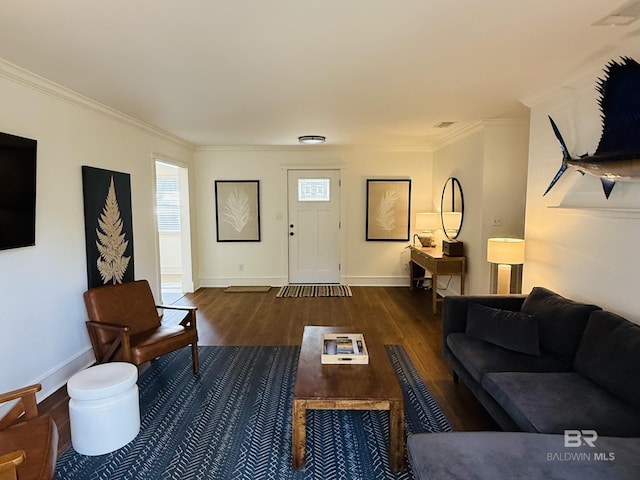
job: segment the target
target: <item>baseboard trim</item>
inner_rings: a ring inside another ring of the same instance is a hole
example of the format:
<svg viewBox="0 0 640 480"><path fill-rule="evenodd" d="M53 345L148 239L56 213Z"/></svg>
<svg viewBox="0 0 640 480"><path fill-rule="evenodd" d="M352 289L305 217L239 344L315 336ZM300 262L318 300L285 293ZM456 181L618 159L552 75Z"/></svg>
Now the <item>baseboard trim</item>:
<svg viewBox="0 0 640 480"><path fill-rule="evenodd" d="M406 276L396 276L382 277L378 276L374 277L364 276L346 276L342 278L344 283L351 286L370 286L393 287L409 287L409 278Z"/></svg>
<svg viewBox="0 0 640 480"><path fill-rule="evenodd" d="M273 287L283 286L288 284L288 278L276 276L270 277L259 277L206 277L200 278L198 282L199 288L225 288L232 285L244 286L257 285L269 285ZM387 277L373 276L341 276L340 280L342 284L354 286L375 286L398 287L409 287L409 280L408 276L391 276Z"/></svg>
<svg viewBox="0 0 640 480"><path fill-rule="evenodd" d="M288 282L286 277L276 276L266 276L244 277L203 277L198 280L199 288L225 288L234 285L241 286L264 285L274 286L273 287L286 285Z"/></svg>
<svg viewBox="0 0 640 480"><path fill-rule="evenodd" d="M90 346L65 362L63 362L51 369L34 382L42 384L42 389L37 395L38 403L54 393L67 383L71 376L95 363L95 357Z"/></svg>

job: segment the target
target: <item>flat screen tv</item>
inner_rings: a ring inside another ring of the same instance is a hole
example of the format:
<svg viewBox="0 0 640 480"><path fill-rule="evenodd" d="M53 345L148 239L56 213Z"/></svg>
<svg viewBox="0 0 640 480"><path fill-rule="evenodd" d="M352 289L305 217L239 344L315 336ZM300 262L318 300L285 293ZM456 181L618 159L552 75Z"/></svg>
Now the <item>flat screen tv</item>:
<svg viewBox="0 0 640 480"><path fill-rule="evenodd" d="M0 250L30 246L35 245L36 184L36 165L37 141L0 132Z"/></svg>

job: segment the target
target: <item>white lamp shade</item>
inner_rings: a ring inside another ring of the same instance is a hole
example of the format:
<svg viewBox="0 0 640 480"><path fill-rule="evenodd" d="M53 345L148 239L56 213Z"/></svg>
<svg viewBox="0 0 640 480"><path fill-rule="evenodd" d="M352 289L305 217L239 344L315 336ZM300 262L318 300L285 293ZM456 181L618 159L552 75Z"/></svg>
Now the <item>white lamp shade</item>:
<svg viewBox="0 0 640 480"><path fill-rule="evenodd" d="M524 263L525 255L525 243L523 239L507 238L489 238L487 246L487 261L491 263L515 265Z"/></svg>
<svg viewBox="0 0 640 480"><path fill-rule="evenodd" d="M460 229L462 218L462 212L444 212L442 215L442 220L444 228L447 232L456 232Z"/></svg>
<svg viewBox="0 0 640 480"><path fill-rule="evenodd" d="M415 229L418 231L432 231L437 230L440 226L439 217L437 213L425 212L421 213L417 213L416 218Z"/></svg>

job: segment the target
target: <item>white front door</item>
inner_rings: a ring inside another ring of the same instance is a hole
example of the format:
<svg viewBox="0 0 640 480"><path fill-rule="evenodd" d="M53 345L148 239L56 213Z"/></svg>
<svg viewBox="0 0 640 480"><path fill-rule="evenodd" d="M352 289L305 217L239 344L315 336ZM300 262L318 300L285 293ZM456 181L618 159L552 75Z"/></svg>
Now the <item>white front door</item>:
<svg viewBox="0 0 640 480"><path fill-rule="evenodd" d="M340 283L340 273L339 249L340 241L340 170L288 170L288 197L289 201L288 216L289 258L289 283Z"/></svg>

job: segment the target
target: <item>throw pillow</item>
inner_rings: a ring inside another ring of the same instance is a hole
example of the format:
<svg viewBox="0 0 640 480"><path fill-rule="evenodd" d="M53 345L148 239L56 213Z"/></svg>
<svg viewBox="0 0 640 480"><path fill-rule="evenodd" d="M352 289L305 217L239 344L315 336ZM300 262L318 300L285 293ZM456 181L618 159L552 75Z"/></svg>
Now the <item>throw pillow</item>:
<svg viewBox="0 0 640 480"><path fill-rule="evenodd" d="M638 369L640 365L640 326L613 313L604 311L594 311L588 323L576 354L574 365L576 371L616 396L624 400L640 412L640 383L638 379Z"/></svg>
<svg viewBox="0 0 640 480"><path fill-rule="evenodd" d="M537 317L524 313L497 309L474 303L468 305L466 334L478 339L497 345L510 350L531 355L540 355L539 340L539 329Z"/></svg>
<svg viewBox="0 0 640 480"><path fill-rule="evenodd" d="M530 315L534 315L539 319L540 331L540 344L542 351L548 353L572 366L575 354L587 323L592 312L601 308L597 306L576 302L562 296L543 287L534 287L523 303L521 311Z"/></svg>

